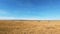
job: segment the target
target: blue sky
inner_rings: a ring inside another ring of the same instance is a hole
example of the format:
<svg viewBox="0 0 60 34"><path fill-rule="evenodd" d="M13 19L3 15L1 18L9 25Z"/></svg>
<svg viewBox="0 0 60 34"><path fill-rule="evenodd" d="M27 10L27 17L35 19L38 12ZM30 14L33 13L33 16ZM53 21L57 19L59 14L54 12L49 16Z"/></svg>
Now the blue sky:
<svg viewBox="0 0 60 34"><path fill-rule="evenodd" d="M38 19L42 19L44 20L49 19L47 20L54 19L60 19L60 0L0 0L0 19L35 19L33 20Z"/></svg>

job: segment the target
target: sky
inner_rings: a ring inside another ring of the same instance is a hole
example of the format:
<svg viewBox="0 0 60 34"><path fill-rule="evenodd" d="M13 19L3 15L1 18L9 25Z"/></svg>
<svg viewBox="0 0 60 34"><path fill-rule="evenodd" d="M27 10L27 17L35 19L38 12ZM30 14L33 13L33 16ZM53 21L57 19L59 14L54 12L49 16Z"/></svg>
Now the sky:
<svg viewBox="0 0 60 34"><path fill-rule="evenodd" d="M0 19L22 19L35 20L60 20L60 0L0 0Z"/></svg>

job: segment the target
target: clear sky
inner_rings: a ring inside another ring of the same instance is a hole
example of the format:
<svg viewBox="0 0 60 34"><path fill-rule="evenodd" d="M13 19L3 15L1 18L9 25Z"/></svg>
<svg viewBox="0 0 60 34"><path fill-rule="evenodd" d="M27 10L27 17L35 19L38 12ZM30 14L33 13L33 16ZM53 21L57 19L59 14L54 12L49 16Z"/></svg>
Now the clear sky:
<svg viewBox="0 0 60 34"><path fill-rule="evenodd" d="M60 19L60 0L0 0L0 19L43 19L44 20L49 19L47 20L52 19Z"/></svg>

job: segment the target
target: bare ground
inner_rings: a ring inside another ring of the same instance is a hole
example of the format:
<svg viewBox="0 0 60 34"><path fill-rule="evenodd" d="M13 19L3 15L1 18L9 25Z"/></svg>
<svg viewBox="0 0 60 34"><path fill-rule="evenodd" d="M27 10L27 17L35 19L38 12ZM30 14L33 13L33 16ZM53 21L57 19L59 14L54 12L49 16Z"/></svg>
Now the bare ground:
<svg viewBox="0 0 60 34"><path fill-rule="evenodd" d="M60 34L60 21L12 21L14 20L10 21L5 21L7 20L3 21L0 21L0 34Z"/></svg>

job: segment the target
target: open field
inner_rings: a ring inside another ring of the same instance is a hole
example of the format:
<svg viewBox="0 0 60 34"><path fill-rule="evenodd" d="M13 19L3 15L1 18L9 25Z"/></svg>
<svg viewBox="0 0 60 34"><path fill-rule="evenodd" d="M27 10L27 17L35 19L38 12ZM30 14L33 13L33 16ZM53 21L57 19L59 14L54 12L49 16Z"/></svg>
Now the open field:
<svg viewBox="0 0 60 34"><path fill-rule="evenodd" d="M21 21L23 20L20 21L16 20L18 21L14 20L9 20L11 21L7 20L9 21L5 20L0 20L0 34L60 34L60 21L59 20L53 21L54 20L48 21L47 20L45 21L42 20L38 21L37 20L31 21L33 20L27 21Z"/></svg>

